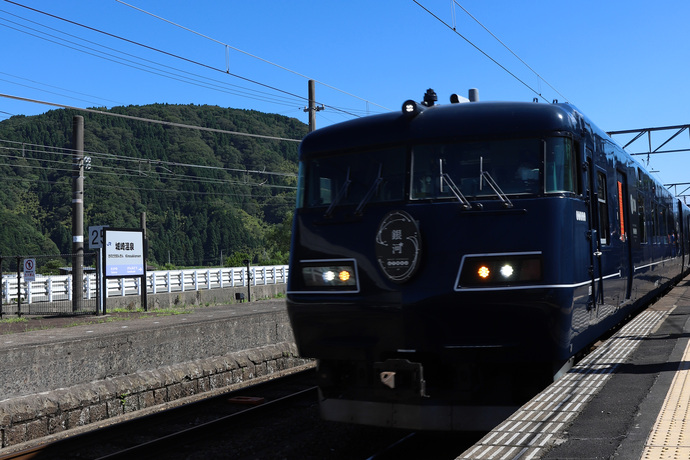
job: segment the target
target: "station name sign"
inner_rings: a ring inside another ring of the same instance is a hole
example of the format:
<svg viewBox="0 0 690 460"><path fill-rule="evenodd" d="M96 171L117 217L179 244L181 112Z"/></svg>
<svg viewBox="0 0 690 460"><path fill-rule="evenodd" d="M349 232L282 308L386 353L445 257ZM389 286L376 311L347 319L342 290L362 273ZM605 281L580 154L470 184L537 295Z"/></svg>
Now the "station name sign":
<svg viewBox="0 0 690 460"><path fill-rule="evenodd" d="M143 230L139 229L127 230L104 228L104 251L105 277L135 277L144 275L144 247Z"/></svg>

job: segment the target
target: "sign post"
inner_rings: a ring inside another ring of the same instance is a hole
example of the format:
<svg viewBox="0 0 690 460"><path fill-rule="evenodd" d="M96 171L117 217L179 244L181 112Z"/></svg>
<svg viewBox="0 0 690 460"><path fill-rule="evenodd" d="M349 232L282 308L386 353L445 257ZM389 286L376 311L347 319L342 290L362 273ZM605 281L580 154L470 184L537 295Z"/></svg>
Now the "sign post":
<svg viewBox="0 0 690 460"><path fill-rule="evenodd" d="M23 275L26 286L26 295L28 300L30 289L30 282L35 281L36 273L36 264L35 259L24 259L23 264ZM17 275L17 303L17 311L18 317L21 317L21 280L19 276L19 258L18 256Z"/></svg>
<svg viewBox="0 0 690 460"><path fill-rule="evenodd" d="M90 226L88 229L88 234L89 250L97 249L97 254L96 266L97 268L97 285L102 287L106 286L103 280L103 256L102 258L103 249L104 229L110 226L104 225L106 226ZM104 298L105 294L102 288L98 290L99 294L97 298L97 310L99 314L104 314L103 308L104 304Z"/></svg>
<svg viewBox="0 0 690 460"><path fill-rule="evenodd" d="M107 287L107 278L129 278L134 277L142 278L142 306L146 306L146 299L147 291L146 286L143 229L118 229L104 228L104 253L103 260L104 268L103 272L104 284L103 288L104 292ZM103 313L106 314L106 303L104 300L103 307ZM105 301L108 295L104 295Z"/></svg>
<svg viewBox="0 0 690 460"><path fill-rule="evenodd" d="M24 280L27 282L31 282L35 281L36 277L36 260L32 258L24 259L23 267Z"/></svg>

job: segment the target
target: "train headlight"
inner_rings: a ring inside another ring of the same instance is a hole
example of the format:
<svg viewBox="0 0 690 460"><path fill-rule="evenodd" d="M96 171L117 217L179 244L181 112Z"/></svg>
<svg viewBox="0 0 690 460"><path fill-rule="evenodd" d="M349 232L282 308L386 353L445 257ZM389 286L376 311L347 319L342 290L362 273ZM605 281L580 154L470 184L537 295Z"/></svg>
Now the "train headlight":
<svg viewBox="0 0 690 460"><path fill-rule="evenodd" d="M410 117L414 117L427 108L413 100L408 100L403 103L402 110L403 115Z"/></svg>
<svg viewBox="0 0 690 460"><path fill-rule="evenodd" d="M510 253L496 254L468 255L463 258L457 280L456 289L474 287L511 286L538 282L542 280L542 255L538 252L532 253Z"/></svg>
<svg viewBox="0 0 690 460"><path fill-rule="evenodd" d="M300 262L301 270L301 275L304 288L308 291L322 291L327 292L348 291L353 291L358 292L358 281L355 261L349 259L332 261L326 260L322 261L312 260Z"/></svg>
<svg viewBox="0 0 690 460"><path fill-rule="evenodd" d="M514 270L511 264L506 264L502 266L500 270L500 274L506 279L510 278L513 274Z"/></svg>

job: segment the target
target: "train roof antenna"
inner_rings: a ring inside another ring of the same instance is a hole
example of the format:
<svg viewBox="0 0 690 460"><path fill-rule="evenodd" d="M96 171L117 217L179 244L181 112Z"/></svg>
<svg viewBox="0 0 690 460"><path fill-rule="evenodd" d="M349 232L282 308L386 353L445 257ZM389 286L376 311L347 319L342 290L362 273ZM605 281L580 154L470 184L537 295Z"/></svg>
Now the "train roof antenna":
<svg viewBox="0 0 690 460"><path fill-rule="evenodd" d="M429 107L433 106L438 99L436 92L433 89L429 88L426 92L422 103L424 106Z"/></svg>

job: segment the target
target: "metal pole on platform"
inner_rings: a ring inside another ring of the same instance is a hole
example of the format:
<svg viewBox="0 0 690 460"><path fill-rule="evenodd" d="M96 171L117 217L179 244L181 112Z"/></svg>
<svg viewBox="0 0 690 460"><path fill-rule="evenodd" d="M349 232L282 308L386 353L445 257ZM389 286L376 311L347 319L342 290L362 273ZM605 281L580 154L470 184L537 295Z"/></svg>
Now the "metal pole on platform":
<svg viewBox="0 0 690 460"><path fill-rule="evenodd" d="M17 316L21 318L21 275L20 268L21 270L22 261L21 257L17 256L16 261L17 259Z"/></svg>
<svg viewBox="0 0 690 460"><path fill-rule="evenodd" d="M2 319L3 315L3 306L5 297L4 286L4 282L2 274L3 273L2 268L3 257L0 254L0 320Z"/></svg>
<svg viewBox="0 0 690 460"><path fill-rule="evenodd" d="M147 299L147 257L148 245L147 241L146 218L146 213L142 212L140 216L141 227L143 232L142 236L143 246L143 273L142 282L143 286L142 295L142 306L145 312L149 311L148 310Z"/></svg>
<svg viewBox="0 0 690 460"><path fill-rule="evenodd" d="M245 258L244 262L246 265L247 275L245 279L247 283L247 302L251 302L251 279L250 264L250 260Z"/></svg>
<svg viewBox="0 0 690 460"><path fill-rule="evenodd" d="M102 247L96 249L96 265L97 295L97 315L101 315L103 312L103 287L102 278L103 274L102 265Z"/></svg>

